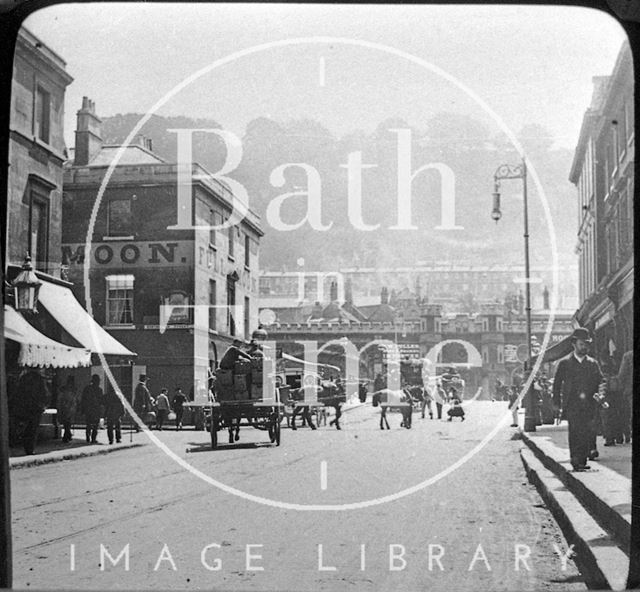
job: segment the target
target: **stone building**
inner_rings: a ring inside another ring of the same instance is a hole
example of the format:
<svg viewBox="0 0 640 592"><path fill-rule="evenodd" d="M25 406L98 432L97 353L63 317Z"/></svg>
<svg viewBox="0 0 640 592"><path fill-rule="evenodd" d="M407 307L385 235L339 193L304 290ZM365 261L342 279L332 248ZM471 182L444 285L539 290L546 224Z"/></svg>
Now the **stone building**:
<svg viewBox="0 0 640 592"><path fill-rule="evenodd" d="M297 271L263 271L260 275L260 295L266 305L281 306L294 305L301 301L323 301L332 281L337 281L340 300L344 300L347 283L351 283L352 297L361 305L376 304L381 288L387 288L390 299L399 298L408 291L431 303L440 305L447 311L454 312L464 309L471 313L479 311L482 305L525 297L523 291L524 266L506 265L469 266L442 263L438 265L415 264L410 267L382 268L339 268L333 271L312 271L301 268ZM578 305L577 277L578 273L577 266L561 269L557 290L559 310L574 310ZM548 309L546 294L553 288L553 271L551 266L532 266L532 309L537 310Z"/></svg>
<svg viewBox="0 0 640 592"><path fill-rule="evenodd" d="M634 77L631 51L628 42L622 47L611 75L593 77L594 89L591 104L585 113L569 179L577 186L579 229L576 249L579 259L580 293L580 305L576 315L577 322L591 330L595 337L594 354L604 363L616 369L624 352L633 348L633 293L634 271L633 240L634 218L633 213L634 179Z"/></svg>
<svg viewBox="0 0 640 592"><path fill-rule="evenodd" d="M16 310L12 290L5 291L4 324L6 377L10 391L20 373L26 368L38 368L49 384L52 395L51 414L55 413L57 388L69 373L74 375L78 386L88 383L91 372L100 366L98 354L125 361L132 359L134 354L101 329L73 296L70 283L61 276L62 200L63 164L67 157L63 131L65 90L72 81L62 57L23 27L17 37L13 70L9 140L9 150L4 273L7 281L12 282L20 272L27 252L40 284L37 313Z"/></svg>
<svg viewBox="0 0 640 592"><path fill-rule="evenodd" d="M17 39L14 58L9 139L9 177L5 245L7 263L21 265L28 251L31 256L34 269L60 277L60 246L61 234L63 162L67 159L63 133L65 89L73 80L67 71L65 61L26 29L22 27Z"/></svg>
<svg viewBox="0 0 640 592"><path fill-rule="evenodd" d="M136 381L139 374L148 374L152 392L180 385L186 393L193 387L199 391L233 337L248 339L257 325L258 299L259 242L263 234L258 216L250 210L240 222L227 228L213 229L228 219L232 210L232 194L228 188L196 163L190 165L191 193L187 206L192 212L190 227L178 227L178 164L166 162L154 153L149 141L143 138L128 146L104 144L101 135L101 121L91 100L85 98L77 116L76 146L65 170L63 208L65 220L62 248L70 279L75 283L77 296L84 302L101 325L139 355L134 367L112 368L124 385ZM109 180L102 185L111 163L113 167Z"/></svg>

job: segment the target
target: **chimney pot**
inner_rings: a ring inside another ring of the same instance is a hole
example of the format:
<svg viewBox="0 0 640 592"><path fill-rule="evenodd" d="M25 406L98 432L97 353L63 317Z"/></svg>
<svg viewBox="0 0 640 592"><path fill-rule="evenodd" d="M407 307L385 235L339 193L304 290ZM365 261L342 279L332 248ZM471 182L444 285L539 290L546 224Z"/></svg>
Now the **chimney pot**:
<svg viewBox="0 0 640 592"><path fill-rule="evenodd" d="M103 142L101 132L101 121L95 113L95 103L85 96L82 101L82 107L77 113L77 122L75 134L75 143L74 166L84 166L90 163L93 158L102 148Z"/></svg>

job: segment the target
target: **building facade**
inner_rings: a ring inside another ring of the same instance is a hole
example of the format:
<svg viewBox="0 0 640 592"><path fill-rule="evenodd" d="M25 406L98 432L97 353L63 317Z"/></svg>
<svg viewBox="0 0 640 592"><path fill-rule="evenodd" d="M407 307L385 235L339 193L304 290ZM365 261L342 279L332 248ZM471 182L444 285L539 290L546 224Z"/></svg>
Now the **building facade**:
<svg viewBox="0 0 640 592"><path fill-rule="evenodd" d="M259 245L262 232L258 217L251 211L238 223L227 228L214 229L228 219L232 210L232 196L229 189L196 164L191 164L191 226L178 228L178 164L166 162L154 154L148 141L126 146L103 145L100 124L93 102L85 98L77 116L76 147L65 171L63 209L65 220L63 235L63 259L79 299L84 302L101 325L138 354L135 367L115 369L123 384L135 382L139 374L148 374L152 392L176 386L202 394L202 386L233 337L248 339L257 326ZM108 181L100 192L108 167L118 158Z"/></svg>
<svg viewBox="0 0 640 592"><path fill-rule="evenodd" d="M360 304L372 304L376 302L381 289L388 288L390 299L408 289L431 303L442 305L446 311L455 312L463 307L470 312L478 312L482 305L520 298L524 299L524 266L467 266L443 264L434 266L419 266L375 269L363 268L343 268L333 271L311 271L301 268L297 271L260 272L260 295L265 304L274 306L297 303L301 301L324 301L332 281L337 281L340 301L345 301L344 292L346 284L351 282L353 299ZM533 266L531 270L532 284L532 309L537 310L549 309L547 296L553 285L553 271L551 267ZM579 301L577 288L578 268L561 269L558 288L558 308L562 310L576 310Z"/></svg>
<svg viewBox="0 0 640 592"><path fill-rule="evenodd" d="M99 353L122 361L132 359L134 354L103 331L86 312L72 294L72 286L63 276L61 264L63 163L67 158L63 130L65 89L72 81L63 59L23 27L17 38L13 72L9 143L9 163L6 211L7 225L4 276L9 284L18 276L28 253L40 285L36 311L19 310L12 290L5 290L4 325L6 376L10 399L19 376L24 370L36 369L47 381L52 396L49 402L54 416L58 389L69 374L74 376L78 387L88 384L91 372L100 366Z"/></svg>
<svg viewBox="0 0 640 592"><path fill-rule="evenodd" d="M594 77L594 90L591 105L585 114L569 178L577 186L579 229L576 251L579 257L580 291L580 306L576 314L577 321L591 330L595 339L595 353L599 359L613 370L617 369L623 353L633 347L633 293L634 271L633 240L634 223L633 204L634 178L634 81L632 57L629 44L625 43L622 47L611 75Z"/></svg>
<svg viewBox="0 0 640 592"><path fill-rule="evenodd" d="M74 80L66 70L66 63L62 58L23 27L18 35L14 57L9 140L9 180L7 205L5 254L7 264L21 265L28 251L34 268L59 277L60 273L63 162L67 159L63 133L65 89Z"/></svg>
<svg viewBox="0 0 640 592"><path fill-rule="evenodd" d="M319 362L339 367L343 376L348 376L348 357L357 355L359 379L371 379L379 372L384 373L387 367L388 349L382 342L396 344L401 360L419 360L427 356L443 366L455 365L460 368L467 383L468 394L473 394L482 386L481 398L488 399L493 394L497 378L506 384L519 384L522 374L522 357L526 352L527 329L525 315L509 315L502 305L484 305L478 313L445 313L441 304L417 303L416 295L397 299L394 306L388 303L388 290L382 289L378 305L358 307L347 301L343 306L336 300L312 306L302 304L294 309L269 308L269 313L261 313L261 319L271 318L274 322L264 325L270 337L283 352L299 358L305 358L305 342L315 343L321 352L318 356ZM548 347L555 345L571 334L573 328L571 314L557 314L554 319ZM548 313L532 314L532 336L542 345L549 320ZM356 348L350 352L345 347L346 339ZM335 285L328 292L334 296L337 292Z"/></svg>

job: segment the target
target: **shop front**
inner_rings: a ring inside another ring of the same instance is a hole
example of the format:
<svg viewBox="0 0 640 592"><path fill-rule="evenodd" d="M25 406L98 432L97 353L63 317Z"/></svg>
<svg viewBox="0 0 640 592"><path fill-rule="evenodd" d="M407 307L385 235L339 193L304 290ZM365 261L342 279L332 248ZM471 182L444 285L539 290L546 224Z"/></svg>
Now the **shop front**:
<svg viewBox="0 0 640 592"><path fill-rule="evenodd" d="M16 416L12 411L20 408L25 395L18 386L21 376L34 370L44 379L48 396L48 406L42 420L43 427L55 437L57 433L58 392L69 376L74 377L78 397L94 372L103 375L103 362L118 363L129 367L136 356L106 332L79 303L71 292L69 283L44 273L34 272L40 283L36 312L17 312L12 294L8 293L4 310L5 366L10 405L9 416L15 436ZM7 281L10 285L21 270L15 266L9 266L7 273ZM103 388L121 390L117 382L112 384L110 380L102 380Z"/></svg>

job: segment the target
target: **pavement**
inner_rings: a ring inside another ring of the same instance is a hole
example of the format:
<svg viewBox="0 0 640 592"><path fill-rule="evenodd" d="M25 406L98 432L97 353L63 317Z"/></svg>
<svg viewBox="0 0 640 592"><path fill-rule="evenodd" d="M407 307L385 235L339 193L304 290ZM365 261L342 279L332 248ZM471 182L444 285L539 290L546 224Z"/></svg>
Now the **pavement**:
<svg viewBox="0 0 640 592"><path fill-rule="evenodd" d="M106 434L105 430L100 430L100 434L105 441L97 444L87 444L84 438L76 438L67 443L63 443L61 439L51 438L37 442L36 454L27 455L21 447L11 447L10 452L10 469L17 469L51 463L77 459L129 449L146 445L150 442L140 433L123 432L123 443L110 445L106 441ZM356 398L352 398L344 404L342 409L344 413L357 409L365 405Z"/></svg>
<svg viewBox="0 0 640 592"><path fill-rule="evenodd" d="M27 455L21 445L10 447L9 462L11 469L19 469L52 463L110 453L142 446L148 444L148 439L141 434L132 433L125 427L122 433L122 443L108 444L106 429L100 429L98 433L98 444L86 443L84 429L72 429L72 440L66 444L61 438L46 437L39 437L36 445L35 454Z"/></svg>
<svg viewBox="0 0 640 592"><path fill-rule="evenodd" d="M559 425L548 425L538 426L535 432L519 432L526 446L521 452L521 457L530 480L534 484L552 512L569 543L574 544L576 555L575 559L589 586L594 588L620 590L626 589L629 564L629 547L631 531L631 492L632 446L628 444L605 447L603 438L598 437L599 458L589 462L590 470L583 472L574 472L569 460L568 437L568 425L564 422Z"/></svg>

